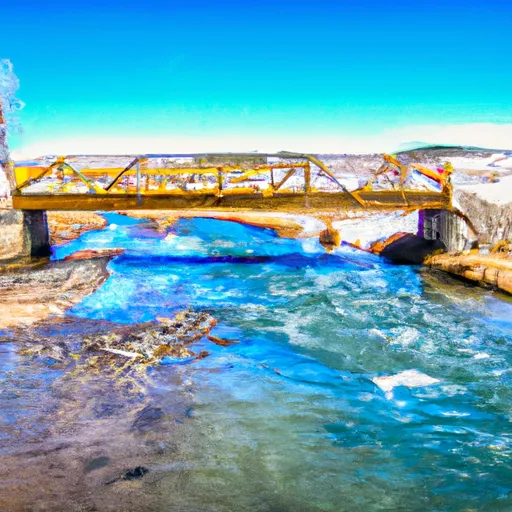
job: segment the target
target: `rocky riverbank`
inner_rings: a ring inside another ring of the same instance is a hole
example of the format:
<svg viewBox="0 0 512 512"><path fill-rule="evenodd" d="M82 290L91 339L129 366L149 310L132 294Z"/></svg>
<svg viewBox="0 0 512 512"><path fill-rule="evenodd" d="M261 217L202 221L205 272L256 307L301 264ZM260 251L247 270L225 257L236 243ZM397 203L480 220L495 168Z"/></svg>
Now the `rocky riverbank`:
<svg viewBox="0 0 512 512"><path fill-rule="evenodd" d="M23 261L29 261L32 249L32 240L26 228L27 219L23 212L9 207L0 208L0 263ZM58 245L76 239L85 232L92 230L105 228L107 224L106 218L94 212L64 211L48 211L46 215L51 245Z"/></svg>
<svg viewBox="0 0 512 512"><path fill-rule="evenodd" d="M16 258L26 256L28 252L27 243L27 237L24 228L22 212L6 207L0 209L0 262L13 260Z"/></svg>
<svg viewBox="0 0 512 512"><path fill-rule="evenodd" d="M425 259L424 264L434 269L441 270L474 282L483 286L491 287L512 294L512 256L508 255L496 255L448 253L429 256Z"/></svg>
<svg viewBox="0 0 512 512"><path fill-rule="evenodd" d="M459 188L455 190L455 199L459 204L461 209L473 223L477 232L477 237L480 244L494 244L502 240L512 238L512 176L511 176L497 183L468 186Z"/></svg>
<svg viewBox="0 0 512 512"><path fill-rule="evenodd" d="M99 287L109 276L107 265L113 256L102 254L86 259L46 262L42 261L37 265L10 267L4 268L0 273L0 329L7 329L15 327L32 325L53 315L62 316L67 309L76 304Z"/></svg>
<svg viewBox="0 0 512 512"><path fill-rule="evenodd" d="M51 245L56 245L68 242L77 238L85 232L92 230L105 228L107 224L107 220L99 214L94 212L80 211L47 211L48 226L50 233L50 241Z"/></svg>

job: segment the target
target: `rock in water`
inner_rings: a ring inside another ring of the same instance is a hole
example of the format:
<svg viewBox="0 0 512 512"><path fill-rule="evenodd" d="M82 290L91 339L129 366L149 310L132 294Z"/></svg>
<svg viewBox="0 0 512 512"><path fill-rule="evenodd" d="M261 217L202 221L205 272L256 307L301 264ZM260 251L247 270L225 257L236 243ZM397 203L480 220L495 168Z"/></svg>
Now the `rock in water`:
<svg viewBox="0 0 512 512"><path fill-rule="evenodd" d="M341 237L340 232L332 228L328 228L320 233L319 237L319 241L322 246L328 250L331 250L335 248L340 246L341 242Z"/></svg>
<svg viewBox="0 0 512 512"><path fill-rule="evenodd" d="M421 265L426 257L439 250L446 250L444 243L440 240L427 240L414 234L406 233L399 238L393 241L384 247L380 253L380 255L398 264L412 264Z"/></svg>
<svg viewBox="0 0 512 512"><path fill-rule="evenodd" d="M138 466L133 469L134 470L129 470L123 475L122 479L125 480L132 480L141 478L150 471L146 468L142 466Z"/></svg>
<svg viewBox="0 0 512 512"><path fill-rule="evenodd" d="M146 475L149 471L148 469L142 466L136 466L136 467L127 471L121 476L113 479L106 482L106 485L110 485L120 481L129 481L141 478Z"/></svg>

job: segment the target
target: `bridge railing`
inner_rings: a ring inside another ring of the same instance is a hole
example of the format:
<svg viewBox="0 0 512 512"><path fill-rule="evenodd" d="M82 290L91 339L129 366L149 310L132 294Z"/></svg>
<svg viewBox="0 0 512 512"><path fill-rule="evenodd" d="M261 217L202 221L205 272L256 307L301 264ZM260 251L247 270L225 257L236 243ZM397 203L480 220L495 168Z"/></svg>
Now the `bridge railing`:
<svg viewBox="0 0 512 512"><path fill-rule="evenodd" d="M215 193L219 195L230 194L229 190L244 188L245 193L261 191L267 196L285 190L284 185L295 180L292 189L288 191L308 194L320 190L313 181L320 182L324 179L323 190L342 191L356 203L361 205L362 201L342 184L323 162L311 155L281 152L274 154L242 154L238 153L218 154L155 154L130 156L108 155L75 155L58 157L47 166L19 166L15 167L16 187L14 194L75 193L109 194L161 194ZM105 161L129 158L129 163L123 167L107 166L81 166L75 164L81 159L96 159ZM196 188L183 186L192 184L199 179L202 186ZM189 182L184 185L184 177L189 177ZM47 186L35 186L45 181ZM237 187L232 186L241 183L247 186ZM312 167L317 171L312 173Z"/></svg>

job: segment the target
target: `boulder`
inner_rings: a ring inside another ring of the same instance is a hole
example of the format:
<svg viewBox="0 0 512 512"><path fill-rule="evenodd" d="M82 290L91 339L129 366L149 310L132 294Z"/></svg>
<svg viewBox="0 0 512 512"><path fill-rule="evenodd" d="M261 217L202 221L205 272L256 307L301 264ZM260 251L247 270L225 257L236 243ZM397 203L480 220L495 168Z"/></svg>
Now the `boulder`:
<svg viewBox="0 0 512 512"><path fill-rule="evenodd" d="M398 264L408 264L419 265L423 264L425 258L435 252L447 250L444 244L441 240L428 240L413 234L405 233L401 236L396 238L388 244L385 244L384 248L380 251L380 255Z"/></svg>

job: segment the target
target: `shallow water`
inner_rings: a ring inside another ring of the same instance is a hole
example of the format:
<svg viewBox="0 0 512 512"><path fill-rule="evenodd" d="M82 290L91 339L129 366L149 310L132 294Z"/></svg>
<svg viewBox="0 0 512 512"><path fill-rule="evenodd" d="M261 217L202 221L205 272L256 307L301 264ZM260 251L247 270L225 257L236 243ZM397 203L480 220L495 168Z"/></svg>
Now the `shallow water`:
<svg viewBox="0 0 512 512"><path fill-rule="evenodd" d="M316 241L279 239L273 231L216 220L182 219L167 234L156 231L150 224L109 213L109 229L84 234L80 239L55 249L56 259L83 248L124 247L127 252L110 263L111 276L102 287L69 311L69 329L85 329L89 322L104 320L129 324L167 315L188 306L211 313L219 322L212 334L239 341L225 348L203 340L194 347L210 351L210 357L185 365L162 366L151 371L139 390L96 374L86 378L70 368L25 359L15 353L16 344L0 344L0 441L0 498L13 510L255 510L270 511L479 510L512 510L511 381L512 304L507 298L448 279L441 280L414 267L390 265L378 258L343 247L328 256ZM430 385L382 390L372 379L413 369L440 381ZM140 480L110 482L128 469L142 464L150 472Z"/></svg>

